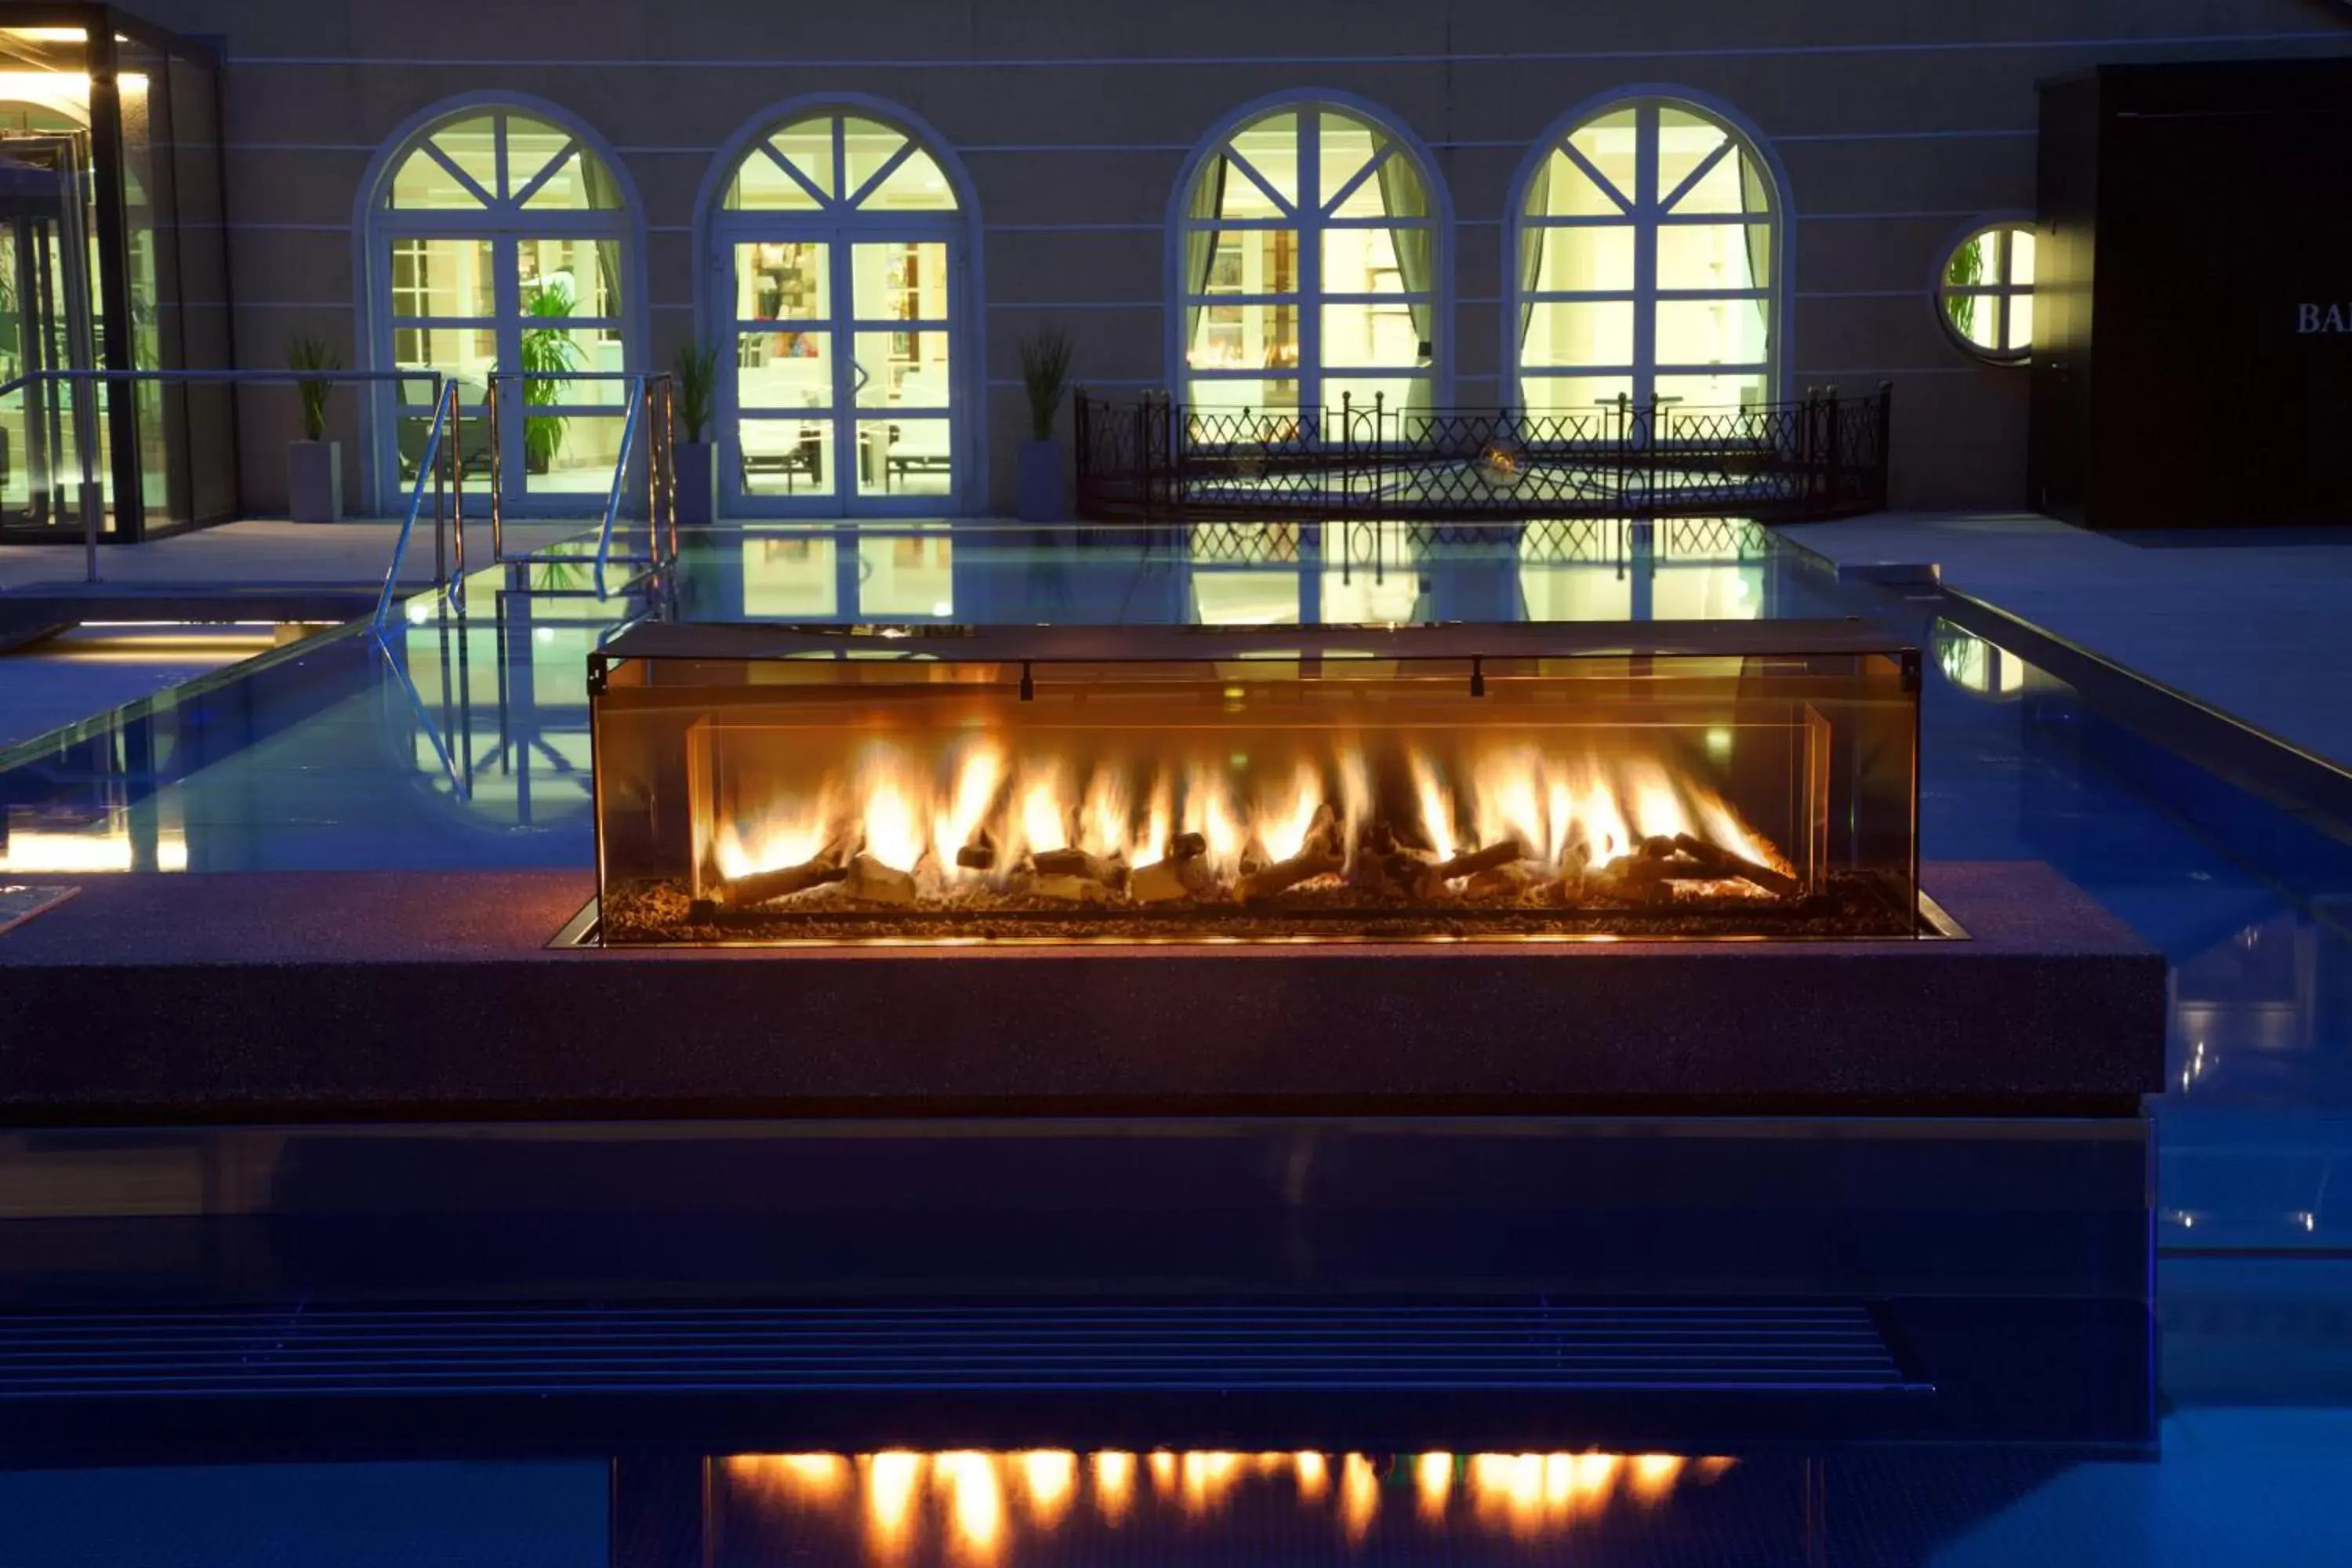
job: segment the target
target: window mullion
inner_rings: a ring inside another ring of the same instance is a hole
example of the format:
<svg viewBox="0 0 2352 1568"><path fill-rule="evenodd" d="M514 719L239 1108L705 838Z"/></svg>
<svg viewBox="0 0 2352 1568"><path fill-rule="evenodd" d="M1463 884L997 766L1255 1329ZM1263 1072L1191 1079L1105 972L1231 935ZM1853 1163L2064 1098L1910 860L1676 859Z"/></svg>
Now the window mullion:
<svg viewBox="0 0 2352 1568"><path fill-rule="evenodd" d="M2011 309L2014 280L2013 232L2006 226L1998 231L1998 244L2000 258L1999 293L1996 312L1996 352L2005 356L2012 353L2010 327Z"/></svg>
<svg viewBox="0 0 2352 1568"><path fill-rule="evenodd" d="M1662 125L1660 107L1654 102L1642 104L1636 114L1635 179L1635 312L1633 341L1635 372L1633 392L1636 404L1654 400L1657 357L1656 330L1659 255L1659 187Z"/></svg>
<svg viewBox="0 0 2352 1568"><path fill-rule="evenodd" d="M898 149L870 176L858 188L855 194L846 197L845 205L852 208L859 207L888 177L911 158L916 150L916 144L910 138L902 142Z"/></svg>
<svg viewBox="0 0 2352 1568"><path fill-rule="evenodd" d="M1323 237L1319 158L1320 111L1308 105L1298 110L1297 173L1299 243L1297 250L1299 356L1297 402L1302 413L1313 409L1318 438L1322 437L1322 366L1320 296Z"/></svg>
<svg viewBox="0 0 2352 1568"><path fill-rule="evenodd" d="M832 309L825 319L833 373L832 400L836 453L850 452L854 460L856 384L852 369L856 336L854 326L845 331L845 323L854 322L855 269L851 254L853 241L850 225L845 220L835 232L827 248L828 290ZM836 150L842 161L836 165L836 188L845 167L845 125L836 120Z"/></svg>
<svg viewBox="0 0 2352 1568"><path fill-rule="evenodd" d="M519 272L520 238L511 233L497 236L492 242L492 295L497 316L494 331L497 369L518 373L523 368L520 342L523 324ZM526 485L523 409L528 404L526 382L503 383L511 392L501 390L500 397L512 396L512 403L502 408L499 460L504 466L509 489L509 499L521 495ZM504 169L504 120L501 116L497 166L502 179Z"/></svg>

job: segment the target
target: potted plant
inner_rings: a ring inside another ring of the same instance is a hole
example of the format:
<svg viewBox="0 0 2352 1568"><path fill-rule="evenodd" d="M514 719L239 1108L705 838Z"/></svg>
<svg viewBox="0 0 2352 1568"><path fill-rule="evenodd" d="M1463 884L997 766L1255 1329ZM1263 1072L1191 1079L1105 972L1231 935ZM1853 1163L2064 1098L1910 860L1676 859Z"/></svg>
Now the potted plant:
<svg viewBox="0 0 2352 1568"><path fill-rule="evenodd" d="M288 459L288 514L294 521L331 522L341 521L342 489L339 443L326 439L326 408L331 383L324 379L297 381L304 438L289 443ZM343 368L340 351L323 340L298 335L289 342L289 366L295 372L332 373Z"/></svg>
<svg viewBox="0 0 2352 1568"><path fill-rule="evenodd" d="M526 328L520 342L525 409L548 408L561 403L567 384L561 374L580 370L583 363L583 353L562 321L573 314L574 298L567 282L558 279L533 286L524 299L525 313L536 321L552 323ZM551 414L526 414L524 439L527 473L541 476L549 473L564 440L567 420Z"/></svg>
<svg viewBox="0 0 2352 1568"><path fill-rule="evenodd" d="M717 445L709 438L719 351L715 343L702 342L681 346L676 363L677 411L684 436L674 447L676 521L682 526L709 524L716 521L719 468Z"/></svg>
<svg viewBox="0 0 2352 1568"><path fill-rule="evenodd" d="M1018 516L1022 521L1048 522L1062 521L1066 511L1063 478L1066 465L1054 434L1055 418L1068 385L1072 353L1066 335L1057 329L1047 329L1020 342L1020 354L1024 384L1030 412L1032 437L1022 446L1019 463Z"/></svg>

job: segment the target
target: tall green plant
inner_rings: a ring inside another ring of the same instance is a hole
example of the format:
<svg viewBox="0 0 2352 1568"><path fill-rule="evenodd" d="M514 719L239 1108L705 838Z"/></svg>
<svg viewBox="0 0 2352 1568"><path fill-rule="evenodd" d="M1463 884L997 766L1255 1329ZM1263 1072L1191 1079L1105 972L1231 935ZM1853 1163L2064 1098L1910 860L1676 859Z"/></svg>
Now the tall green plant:
<svg viewBox="0 0 2352 1568"><path fill-rule="evenodd" d="M1944 279L1948 287L1956 290L1979 286L1984 277L1986 247L1994 242L1990 235L1976 235L1952 253ZM1974 327L1977 309L1983 296L1956 292L1947 296L1947 304L1952 321L1963 338L1975 342Z"/></svg>
<svg viewBox="0 0 2352 1568"><path fill-rule="evenodd" d="M701 342L684 345L677 352L675 372L678 417L685 428L684 440L688 443L702 443L711 419L719 352L716 343Z"/></svg>
<svg viewBox="0 0 2352 1568"><path fill-rule="evenodd" d="M520 336L520 369L527 374L522 396L527 409L550 407L560 403L568 384L562 375L583 368L585 355L566 327L558 323L527 327ZM563 442L567 420L552 414L528 414L523 437L528 471L541 474L550 471ZM560 280L533 286L524 299L525 314L536 321L560 323L573 315L575 301L569 285Z"/></svg>
<svg viewBox="0 0 2352 1568"><path fill-rule="evenodd" d="M289 339L288 367L298 372L336 373L343 367L340 350L324 340L298 334ZM326 426L326 407L332 383L324 379L297 381L305 440L315 442L324 439Z"/></svg>
<svg viewBox="0 0 2352 1568"><path fill-rule="evenodd" d="M1030 411L1033 437L1039 441L1052 438L1055 417L1067 388L1073 354L1066 335L1055 328L1047 328L1023 341L1019 346L1023 380Z"/></svg>

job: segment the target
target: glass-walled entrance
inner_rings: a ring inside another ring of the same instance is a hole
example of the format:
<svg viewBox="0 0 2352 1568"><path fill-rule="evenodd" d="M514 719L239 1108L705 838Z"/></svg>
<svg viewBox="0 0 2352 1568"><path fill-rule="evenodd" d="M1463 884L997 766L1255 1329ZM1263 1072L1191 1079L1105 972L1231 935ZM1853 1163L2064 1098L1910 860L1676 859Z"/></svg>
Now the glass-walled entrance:
<svg viewBox="0 0 2352 1568"><path fill-rule="evenodd" d="M903 132L872 119L834 113L793 121L759 140L736 170L713 237L713 298L729 302L720 356L727 368L730 509L742 514L917 514L957 511L968 447L956 378L965 371L963 219L938 160Z"/></svg>
<svg viewBox="0 0 2352 1568"><path fill-rule="evenodd" d="M70 373L226 370L230 364L226 249L221 222L215 66L206 50L103 5L15 5L0 33L0 542L79 539L84 528L84 489L101 539L128 542L236 515L234 394L226 383L91 380Z"/></svg>
<svg viewBox="0 0 2352 1568"><path fill-rule="evenodd" d="M50 373L89 369L96 361L80 196L88 138L79 132L0 131L0 529L78 537L83 528L82 501L101 502L100 477L107 464L96 421L97 391L89 383L50 378Z"/></svg>

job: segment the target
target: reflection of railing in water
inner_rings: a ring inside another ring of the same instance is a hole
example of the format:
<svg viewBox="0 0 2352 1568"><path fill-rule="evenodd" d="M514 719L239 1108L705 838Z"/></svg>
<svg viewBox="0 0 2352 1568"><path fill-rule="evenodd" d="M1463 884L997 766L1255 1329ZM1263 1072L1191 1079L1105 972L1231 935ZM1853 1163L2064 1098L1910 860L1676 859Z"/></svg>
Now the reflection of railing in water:
<svg viewBox="0 0 2352 1568"><path fill-rule="evenodd" d="M1293 564L1316 552L1315 533L1323 534L1325 550L1335 534L1339 548L1330 554L1333 565L1381 567L1438 553L1467 557L1500 553L1531 565L1614 564L1628 559L1636 523L1620 519L1553 520L1458 525L1421 522L1349 521L1316 530L1313 524L1282 521L1193 522L1185 536L1191 560L1203 564ZM1762 525L1744 519L1664 519L1651 526L1653 546L1659 560L1685 563L1738 563L1761 560L1770 548L1770 534Z"/></svg>
<svg viewBox="0 0 2352 1568"><path fill-rule="evenodd" d="M1842 398L1833 387L1792 403L1712 410L1624 402L1589 414L1543 415L1523 410L1439 411L1346 402L1336 411L1200 410L1157 397L1117 405L1079 395L1075 401L1077 510L1087 518L1285 518L1464 521L1484 519L1746 517L1784 521L1850 515L1885 506L1891 426L1891 385L1863 398Z"/></svg>

